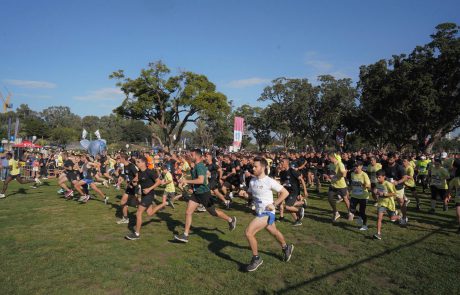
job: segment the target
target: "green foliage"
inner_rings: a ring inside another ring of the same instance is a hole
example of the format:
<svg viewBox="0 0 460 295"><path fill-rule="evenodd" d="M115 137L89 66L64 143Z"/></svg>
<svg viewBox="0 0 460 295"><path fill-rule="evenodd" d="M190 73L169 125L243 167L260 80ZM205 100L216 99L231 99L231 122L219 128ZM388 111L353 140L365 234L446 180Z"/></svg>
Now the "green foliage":
<svg viewBox="0 0 460 295"><path fill-rule="evenodd" d="M114 112L126 118L141 120L157 125L160 129L160 134L153 134L159 143L167 148L175 147L180 140L182 132L187 123L193 123L202 118L210 121L218 119L230 111L226 96L216 91L215 85L208 80L206 76L188 72L183 72L175 76L171 76L169 68L160 61L155 63L150 63L147 68L141 70L139 77L133 79L125 77L123 69L113 73L108 77L119 80L116 85L122 90L126 97L121 106L115 109Z"/></svg>
<svg viewBox="0 0 460 295"><path fill-rule="evenodd" d="M79 139L79 137L80 133L76 130L74 128L66 127L56 127L51 131L50 138L52 140L56 143L63 145L65 145L73 141L75 141Z"/></svg>

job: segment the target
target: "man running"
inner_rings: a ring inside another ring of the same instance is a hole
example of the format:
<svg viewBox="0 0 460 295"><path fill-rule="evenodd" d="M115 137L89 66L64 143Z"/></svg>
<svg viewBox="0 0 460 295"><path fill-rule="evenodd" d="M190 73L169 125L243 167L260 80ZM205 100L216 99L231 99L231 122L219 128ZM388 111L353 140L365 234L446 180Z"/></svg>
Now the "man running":
<svg viewBox="0 0 460 295"><path fill-rule="evenodd" d="M122 218L116 224L125 224L129 223L128 212L128 202L130 197L134 197L136 194L136 189L138 186L138 169L135 164L131 163L127 154L121 154L117 159L123 166L124 175L126 182L126 189L121 199L120 204L121 209L122 213Z"/></svg>
<svg viewBox="0 0 460 295"><path fill-rule="evenodd" d="M0 198L4 198L6 197L5 193L8 187L8 184L15 179L21 184L33 183L38 184L40 183L37 178L34 180L25 180L22 176L21 178L20 171L18 165L18 161L14 159L12 154L7 152L6 157L8 161L9 173L4 182L2 190L0 194ZM36 188L35 184L33 188Z"/></svg>
<svg viewBox="0 0 460 295"><path fill-rule="evenodd" d="M207 179L207 169L203 162L202 150L198 149L194 149L191 154L191 158L195 165L191 171L191 178L190 180L183 178L179 181L181 185L191 184L193 187L193 193L191 196L186 208L185 225L184 233L180 235L175 235L174 239L181 242L187 243L191 225L192 223L192 216L199 204L202 204L208 212L213 216L218 217L228 222L230 232L234 230L236 226L236 217L230 217L220 210L215 208L211 195Z"/></svg>
<svg viewBox="0 0 460 295"><path fill-rule="evenodd" d="M265 228L271 235L275 237L279 244L281 245L284 256L284 261L288 262L290 259L295 245L287 245L287 244L283 235L276 227L275 220L275 208L280 205L288 197L289 193L283 186L276 181L265 174L265 170L269 163L263 158L257 156L254 160L254 167L253 167L255 178L254 176L250 182L248 193L255 199L257 217L253 219L246 229L245 233L253 255L250 263L247 267L247 271L250 272L255 271L263 262L262 258L258 255L258 244L255 235L261 230ZM278 192L278 198L274 203L273 199L273 191Z"/></svg>

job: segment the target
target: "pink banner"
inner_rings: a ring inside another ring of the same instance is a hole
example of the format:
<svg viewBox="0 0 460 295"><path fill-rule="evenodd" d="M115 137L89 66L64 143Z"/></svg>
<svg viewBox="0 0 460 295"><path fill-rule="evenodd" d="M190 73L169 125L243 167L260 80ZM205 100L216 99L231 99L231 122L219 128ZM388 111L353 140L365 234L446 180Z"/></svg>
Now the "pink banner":
<svg viewBox="0 0 460 295"><path fill-rule="evenodd" d="M244 119L241 117L235 117L234 124L234 139L233 146L239 148L240 148L242 140L243 133L244 127Z"/></svg>

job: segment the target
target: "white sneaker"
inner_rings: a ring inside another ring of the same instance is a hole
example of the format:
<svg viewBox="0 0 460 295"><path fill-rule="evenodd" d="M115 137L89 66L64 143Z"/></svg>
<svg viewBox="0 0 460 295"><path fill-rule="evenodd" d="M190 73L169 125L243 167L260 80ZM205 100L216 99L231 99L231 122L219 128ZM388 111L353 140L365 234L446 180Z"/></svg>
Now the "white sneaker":
<svg viewBox="0 0 460 295"><path fill-rule="evenodd" d="M43 183L37 178L34 179L34 180L36 184L40 185L41 184Z"/></svg>
<svg viewBox="0 0 460 295"><path fill-rule="evenodd" d="M234 195L233 197L233 192L230 192L228 196L230 199L233 199Z"/></svg>
<svg viewBox="0 0 460 295"><path fill-rule="evenodd" d="M363 225L358 229L361 231L367 231L368 230L368 226L367 225Z"/></svg>
<svg viewBox="0 0 460 295"><path fill-rule="evenodd" d="M5 194L0 194L0 199L3 198L7 197L6 196Z"/></svg>
<svg viewBox="0 0 460 295"><path fill-rule="evenodd" d="M363 227L363 221L361 217L359 216L356 221L357 225L361 227L362 225Z"/></svg>
<svg viewBox="0 0 460 295"><path fill-rule="evenodd" d="M348 212L348 221L353 221L354 217L354 214L350 212L349 214Z"/></svg>
<svg viewBox="0 0 460 295"><path fill-rule="evenodd" d="M341 217L339 212L336 212L334 217L333 218L333 222L337 221L337 220Z"/></svg>
<svg viewBox="0 0 460 295"><path fill-rule="evenodd" d="M119 224L128 224L129 222L129 218L124 218L123 216L123 218L117 221L116 223Z"/></svg>

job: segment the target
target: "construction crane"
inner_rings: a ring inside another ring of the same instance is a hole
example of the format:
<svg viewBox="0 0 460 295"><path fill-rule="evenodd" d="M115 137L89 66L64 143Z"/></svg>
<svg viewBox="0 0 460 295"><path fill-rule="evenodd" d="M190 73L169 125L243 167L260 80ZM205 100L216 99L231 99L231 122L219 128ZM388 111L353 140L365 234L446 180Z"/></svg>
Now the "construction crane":
<svg viewBox="0 0 460 295"><path fill-rule="evenodd" d="M9 110L12 109L12 104L10 103L12 95L10 91L7 90L8 94L5 98L1 92L0 93L0 97L3 103L3 113L5 113Z"/></svg>

